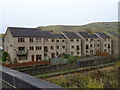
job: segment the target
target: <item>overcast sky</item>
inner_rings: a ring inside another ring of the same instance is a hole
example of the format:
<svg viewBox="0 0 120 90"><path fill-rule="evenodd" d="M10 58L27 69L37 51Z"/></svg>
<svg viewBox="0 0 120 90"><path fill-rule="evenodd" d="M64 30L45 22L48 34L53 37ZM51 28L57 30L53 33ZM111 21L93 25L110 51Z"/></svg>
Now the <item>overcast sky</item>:
<svg viewBox="0 0 120 90"><path fill-rule="evenodd" d="M6 29L9 25L10 26L16 27L14 26L21 27L35 27L39 26L56 25L81 25L94 22L111 22L118 21L118 1L120 0L0 0L0 33L5 33Z"/></svg>

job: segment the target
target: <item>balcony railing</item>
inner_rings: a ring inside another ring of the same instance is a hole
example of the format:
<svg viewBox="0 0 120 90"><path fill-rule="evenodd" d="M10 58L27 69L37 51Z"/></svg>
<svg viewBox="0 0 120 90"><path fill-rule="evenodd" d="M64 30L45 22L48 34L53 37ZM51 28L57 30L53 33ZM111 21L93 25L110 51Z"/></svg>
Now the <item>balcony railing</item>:
<svg viewBox="0 0 120 90"><path fill-rule="evenodd" d="M48 49L44 49L44 52L48 52Z"/></svg>
<svg viewBox="0 0 120 90"><path fill-rule="evenodd" d="M28 54L28 50L17 50L16 53L18 55L27 55Z"/></svg>

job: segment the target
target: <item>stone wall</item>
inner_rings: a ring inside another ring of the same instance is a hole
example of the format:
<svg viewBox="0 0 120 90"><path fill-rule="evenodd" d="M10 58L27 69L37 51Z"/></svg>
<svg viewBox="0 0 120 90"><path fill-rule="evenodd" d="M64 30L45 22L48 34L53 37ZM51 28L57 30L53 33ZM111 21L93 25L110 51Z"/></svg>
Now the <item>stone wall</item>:
<svg viewBox="0 0 120 90"><path fill-rule="evenodd" d="M108 57L103 57L99 58L101 57L97 58L98 57L94 58L90 57L92 58L88 58L88 61L87 59L81 60L75 63L69 64L54 65L46 66L42 66L42 67L40 66L38 67L39 66L35 67L36 66L29 68L20 69L18 70L27 74L33 75L46 73L51 72L63 70L72 69L82 66L82 67L94 65L99 64L110 62L115 61L117 60L115 58L111 56L106 56Z"/></svg>

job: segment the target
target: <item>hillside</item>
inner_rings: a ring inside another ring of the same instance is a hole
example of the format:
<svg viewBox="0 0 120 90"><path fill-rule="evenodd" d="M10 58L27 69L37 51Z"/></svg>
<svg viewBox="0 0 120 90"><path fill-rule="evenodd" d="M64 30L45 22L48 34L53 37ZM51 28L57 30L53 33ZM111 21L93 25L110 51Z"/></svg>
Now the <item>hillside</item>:
<svg viewBox="0 0 120 90"><path fill-rule="evenodd" d="M80 26L65 25L57 25L45 26L41 26L37 27L43 29L41 30L53 31L55 33L61 33L63 31L76 31L74 32L81 31L85 31L92 32L90 31L95 32L104 32L113 31L117 32L118 28L118 23L116 22L98 22L96 23L92 23Z"/></svg>

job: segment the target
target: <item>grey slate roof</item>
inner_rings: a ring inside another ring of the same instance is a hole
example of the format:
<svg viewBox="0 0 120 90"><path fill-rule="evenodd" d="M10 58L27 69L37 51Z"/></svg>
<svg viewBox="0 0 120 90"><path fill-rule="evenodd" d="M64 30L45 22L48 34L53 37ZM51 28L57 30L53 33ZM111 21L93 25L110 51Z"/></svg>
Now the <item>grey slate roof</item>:
<svg viewBox="0 0 120 90"><path fill-rule="evenodd" d="M62 34L52 34L56 37L54 38L65 39L64 35Z"/></svg>
<svg viewBox="0 0 120 90"><path fill-rule="evenodd" d="M102 32L96 32L96 34L102 38L110 38L108 35Z"/></svg>
<svg viewBox="0 0 120 90"><path fill-rule="evenodd" d="M119 38L120 38L120 35L118 33L112 32L108 32L111 34Z"/></svg>
<svg viewBox="0 0 120 90"><path fill-rule="evenodd" d="M24 28L12 27L8 27L8 28L10 31L13 37L39 37L50 38L54 38L54 36L48 31L42 31L41 29L35 28Z"/></svg>
<svg viewBox="0 0 120 90"><path fill-rule="evenodd" d="M79 32L79 34L85 38L99 38L97 35L88 33L89 32Z"/></svg>
<svg viewBox="0 0 120 90"><path fill-rule="evenodd" d="M80 39L80 37L74 32L62 32L70 39Z"/></svg>

